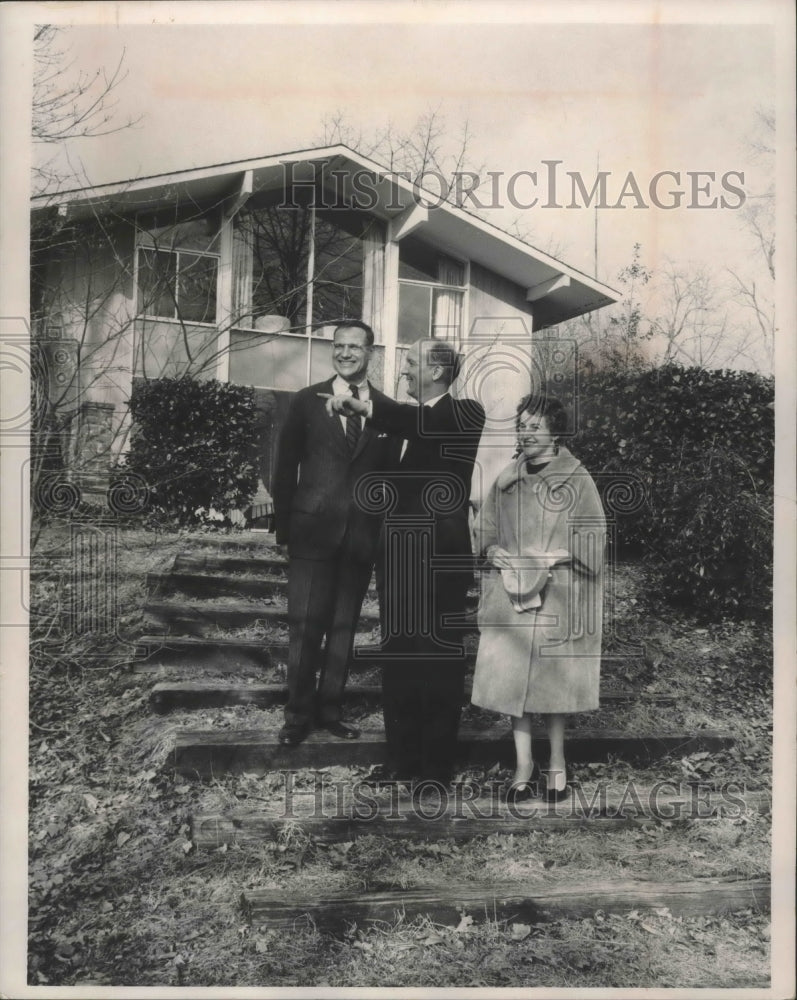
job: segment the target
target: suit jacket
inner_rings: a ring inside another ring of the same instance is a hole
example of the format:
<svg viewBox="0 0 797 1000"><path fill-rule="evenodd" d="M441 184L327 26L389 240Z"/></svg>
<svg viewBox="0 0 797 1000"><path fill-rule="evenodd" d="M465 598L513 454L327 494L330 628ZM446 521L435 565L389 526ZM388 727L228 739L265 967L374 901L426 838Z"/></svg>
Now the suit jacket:
<svg viewBox="0 0 797 1000"><path fill-rule="evenodd" d="M330 418L318 393L332 393L333 378L300 390L293 398L279 438L273 493L276 537L278 544L288 543L290 557L320 559L332 557L345 541L346 557L364 563L373 563L383 515L364 512L354 500L355 485L361 476L387 469L397 454L397 444L366 421L354 453L350 452L341 421L337 415ZM369 383L371 398L375 400L383 395Z"/></svg>
<svg viewBox="0 0 797 1000"><path fill-rule="evenodd" d="M485 419L483 407L473 399L455 400L448 393L430 407L399 403L379 393L374 399L371 421L376 428L407 440L407 447L395 474L389 477L396 489L398 503L390 515L432 517L434 521L434 551L439 554L470 554L471 548L468 514L473 467Z"/></svg>

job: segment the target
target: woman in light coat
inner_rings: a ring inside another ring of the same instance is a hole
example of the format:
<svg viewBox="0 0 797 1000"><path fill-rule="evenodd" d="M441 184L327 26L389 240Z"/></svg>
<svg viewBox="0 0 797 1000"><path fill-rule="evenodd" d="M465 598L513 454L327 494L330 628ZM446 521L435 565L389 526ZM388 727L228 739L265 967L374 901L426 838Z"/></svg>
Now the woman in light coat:
<svg viewBox="0 0 797 1000"><path fill-rule="evenodd" d="M479 623L481 635L472 690L472 704L511 716L517 761L507 799L518 801L536 794L540 769L532 754L532 713L544 714L550 743L550 759L544 781L545 797L554 802L566 796L565 714L598 708L602 621L605 520L596 486L584 467L557 439L567 427L567 415L559 400L525 397L518 406L517 430L520 455L498 475L477 517L474 536L491 569L483 574Z"/></svg>

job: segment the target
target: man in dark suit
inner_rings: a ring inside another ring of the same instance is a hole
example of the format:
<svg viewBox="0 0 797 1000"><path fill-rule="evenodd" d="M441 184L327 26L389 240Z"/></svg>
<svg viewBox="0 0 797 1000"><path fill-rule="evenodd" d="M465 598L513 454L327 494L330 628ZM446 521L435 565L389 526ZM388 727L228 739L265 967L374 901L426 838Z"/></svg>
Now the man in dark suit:
<svg viewBox="0 0 797 1000"><path fill-rule="evenodd" d="M277 544L288 544L288 607L289 629L288 697L279 742L298 745L315 724L344 739L357 739L359 731L341 720L341 702L358 619L373 567L382 519L379 514L363 510L353 496L360 477L386 468L390 458L391 441L358 415L329 417L320 394L341 394L367 403L382 395L365 379L375 338L371 327L359 321L344 321L335 329L331 354L335 377L299 391L292 400L279 440L273 492ZM327 636L323 654L320 645ZM316 686L316 668L321 667Z"/></svg>
<svg viewBox="0 0 797 1000"><path fill-rule="evenodd" d="M460 635L467 591L473 577L468 511L473 466L486 416L480 402L455 399L448 392L460 368L457 351L443 340L418 341L408 351L402 372L410 396L420 405L402 404L379 394L365 404L340 394L326 402L330 413L356 413L368 416L368 424L405 441L397 471L388 478L393 494L393 505L386 517L384 536L385 594L386 609L382 677L388 777L433 779L446 783L451 780L464 690L465 654Z"/></svg>

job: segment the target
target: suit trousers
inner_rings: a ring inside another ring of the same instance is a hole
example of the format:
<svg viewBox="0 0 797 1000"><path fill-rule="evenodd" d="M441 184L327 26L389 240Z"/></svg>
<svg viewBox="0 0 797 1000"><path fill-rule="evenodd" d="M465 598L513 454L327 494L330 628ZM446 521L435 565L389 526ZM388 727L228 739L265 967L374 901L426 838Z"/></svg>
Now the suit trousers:
<svg viewBox="0 0 797 1000"><path fill-rule="evenodd" d="M446 617L462 615L471 575L445 574L427 587L392 595L392 599L418 602L425 591L429 596L431 617L435 624L433 634L424 636L417 632L390 637L383 647L390 655L382 664L382 696L387 749L387 766L402 778L417 778L447 782L451 779L456 758L458 729L464 695L465 661L461 627L445 625ZM442 655L442 644L454 647L449 655ZM421 607L416 607L413 617L416 622L421 620ZM388 579L387 588L395 587L396 581Z"/></svg>
<svg viewBox="0 0 797 1000"><path fill-rule="evenodd" d="M345 552L340 552L336 557L321 560L289 558L288 613L289 628L288 699L285 710L285 721L290 724L311 726L314 721L325 723L340 720L342 695L346 681L354 637L363 601L371 576L371 565L353 561ZM321 644L326 635L326 642L322 653ZM316 670L320 668L317 686Z"/></svg>
<svg viewBox="0 0 797 1000"><path fill-rule="evenodd" d="M382 696L387 748L387 766L403 779L418 778L446 783L451 780L455 762L458 730L464 693L465 666L462 658L449 661L398 660L382 667Z"/></svg>

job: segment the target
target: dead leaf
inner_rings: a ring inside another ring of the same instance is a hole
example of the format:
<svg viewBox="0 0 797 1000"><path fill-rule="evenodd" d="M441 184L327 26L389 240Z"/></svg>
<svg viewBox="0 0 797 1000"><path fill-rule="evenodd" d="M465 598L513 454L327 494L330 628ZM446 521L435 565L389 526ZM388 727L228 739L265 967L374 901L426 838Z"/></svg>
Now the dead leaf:
<svg viewBox="0 0 797 1000"><path fill-rule="evenodd" d="M112 903L106 900L101 904L100 909L100 913L108 913L112 912L114 908Z"/></svg>
<svg viewBox="0 0 797 1000"><path fill-rule="evenodd" d="M116 843L118 848L122 846L131 838L131 834L127 832L123 831L118 834Z"/></svg>
<svg viewBox="0 0 797 1000"><path fill-rule="evenodd" d="M89 793L85 793L83 796L84 801L91 814L97 813L96 812L99 802L99 800L95 796Z"/></svg>
<svg viewBox="0 0 797 1000"><path fill-rule="evenodd" d="M191 786L186 784L182 784L174 787L174 793L181 795L187 794L191 790Z"/></svg>
<svg viewBox="0 0 797 1000"><path fill-rule="evenodd" d="M185 840L181 843L181 847L184 853L187 854L193 849L193 844L190 840Z"/></svg>
<svg viewBox="0 0 797 1000"><path fill-rule="evenodd" d="M531 933L531 926L521 923L513 923L511 926L511 937L513 941L519 942L525 940Z"/></svg>
<svg viewBox="0 0 797 1000"><path fill-rule="evenodd" d="M435 932L431 932L431 933L421 940L421 944L427 946L431 946L443 943L444 939L443 937Z"/></svg>

